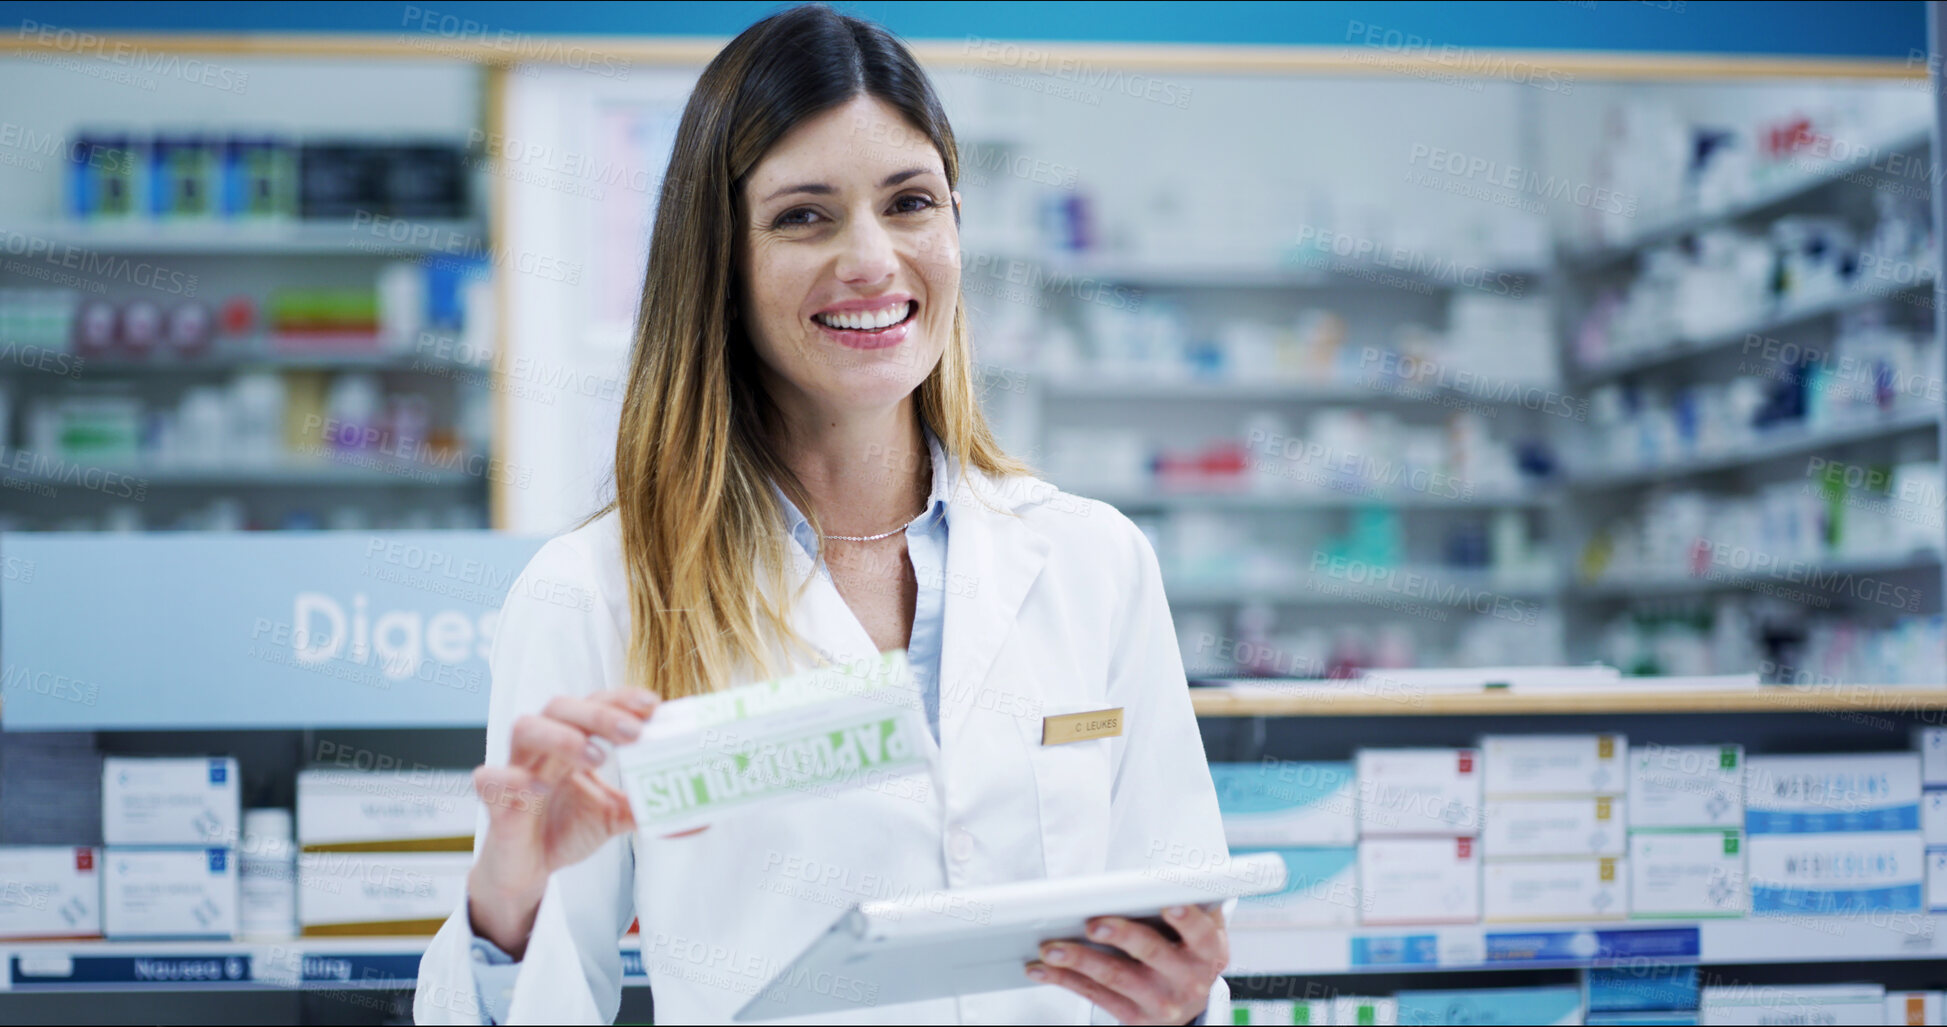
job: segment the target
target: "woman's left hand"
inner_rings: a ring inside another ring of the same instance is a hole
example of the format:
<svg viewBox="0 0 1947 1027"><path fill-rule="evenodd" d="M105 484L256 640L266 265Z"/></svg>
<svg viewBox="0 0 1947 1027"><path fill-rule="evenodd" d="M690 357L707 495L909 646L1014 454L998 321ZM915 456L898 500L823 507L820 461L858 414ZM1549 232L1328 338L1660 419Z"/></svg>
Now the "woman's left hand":
<svg viewBox="0 0 1947 1027"><path fill-rule="evenodd" d="M1127 955L1105 953L1078 943L1057 941L1042 945L1042 961L1027 965L1027 976L1040 983L1056 984L1077 993L1125 1024L1187 1024L1206 1011L1212 987L1229 962L1228 941L1221 910L1208 911L1196 906L1172 907L1164 912L1164 920L1183 940L1174 942L1152 927L1120 917L1102 917L1088 922L1089 940L1117 948Z"/></svg>

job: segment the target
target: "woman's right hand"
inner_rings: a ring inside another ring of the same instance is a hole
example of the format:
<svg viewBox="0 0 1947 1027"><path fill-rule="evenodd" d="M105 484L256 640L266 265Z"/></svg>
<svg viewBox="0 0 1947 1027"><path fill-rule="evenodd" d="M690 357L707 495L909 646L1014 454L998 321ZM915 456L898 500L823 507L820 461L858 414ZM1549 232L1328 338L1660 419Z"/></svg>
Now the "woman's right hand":
<svg viewBox="0 0 1947 1027"><path fill-rule="evenodd" d="M611 838L635 826L626 797L596 775L608 754L594 742L597 737L618 745L633 742L660 700L644 688L624 687L584 697L555 697L541 713L522 716L512 726L510 759L506 766L480 766L473 772L474 785L489 813L488 831L468 879L469 911L475 935L490 941L516 959L522 958L550 873L585 859Z"/></svg>

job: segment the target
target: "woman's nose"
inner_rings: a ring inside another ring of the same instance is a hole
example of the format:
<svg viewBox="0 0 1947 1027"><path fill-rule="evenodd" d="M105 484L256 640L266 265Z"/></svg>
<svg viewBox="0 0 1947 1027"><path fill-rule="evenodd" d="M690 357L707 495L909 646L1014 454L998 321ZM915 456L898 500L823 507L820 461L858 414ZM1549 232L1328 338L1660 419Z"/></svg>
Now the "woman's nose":
<svg viewBox="0 0 1947 1027"><path fill-rule="evenodd" d="M896 270L897 258L892 238L875 217L853 218L841 237L841 249L835 271L840 280L853 285L872 285L891 277Z"/></svg>

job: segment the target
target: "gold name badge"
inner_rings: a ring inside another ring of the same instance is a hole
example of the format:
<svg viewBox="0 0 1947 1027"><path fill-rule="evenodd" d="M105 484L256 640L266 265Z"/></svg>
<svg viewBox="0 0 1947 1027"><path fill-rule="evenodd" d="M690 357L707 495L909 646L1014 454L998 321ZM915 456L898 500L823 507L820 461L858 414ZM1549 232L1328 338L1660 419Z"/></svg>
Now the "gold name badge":
<svg viewBox="0 0 1947 1027"><path fill-rule="evenodd" d="M1043 745L1053 745L1099 738L1121 736L1123 732L1123 707L1096 711L1044 717Z"/></svg>

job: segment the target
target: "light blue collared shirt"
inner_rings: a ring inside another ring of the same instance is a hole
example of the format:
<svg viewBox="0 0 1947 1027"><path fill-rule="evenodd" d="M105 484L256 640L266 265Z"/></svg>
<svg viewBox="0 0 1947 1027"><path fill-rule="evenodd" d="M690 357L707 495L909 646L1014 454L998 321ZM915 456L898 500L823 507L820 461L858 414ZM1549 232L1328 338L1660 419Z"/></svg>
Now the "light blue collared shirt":
<svg viewBox="0 0 1947 1027"><path fill-rule="evenodd" d="M917 594L910 637L905 649L933 736L939 740L939 683L945 608L948 531L948 499L952 489L951 473L943 447L929 430L925 433L932 469L932 480L925 510L905 527L908 554L917 581ZM789 532L822 573L830 574L822 561L817 538L807 519L781 490L777 490Z"/></svg>
<svg viewBox="0 0 1947 1027"><path fill-rule="evenodd" d="M952 489L951 471L943 448L929 430L925 434L932 466L932 479L926 509L905 526L907 546L918 588L907 654L934 738L938 741L940 700L939 683L945 608L948 530L947 501ZM472 941L474 976L481 1007L490 1023L507 1023L518 963L491 942L476 936ZM819 539L800 510L779 489L777 493L785 513L789 533L813 561L819 572L828 574L819 552Z"/></svg>

